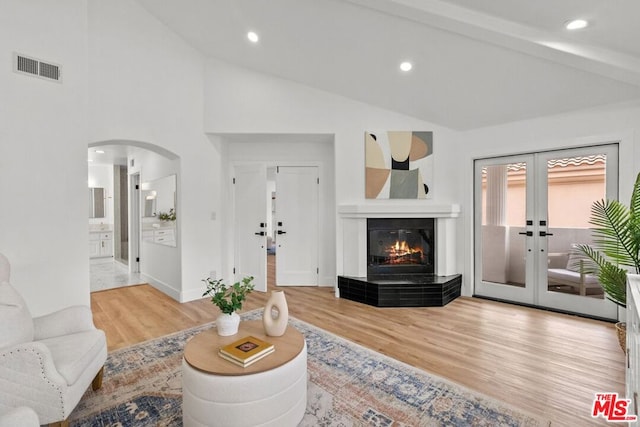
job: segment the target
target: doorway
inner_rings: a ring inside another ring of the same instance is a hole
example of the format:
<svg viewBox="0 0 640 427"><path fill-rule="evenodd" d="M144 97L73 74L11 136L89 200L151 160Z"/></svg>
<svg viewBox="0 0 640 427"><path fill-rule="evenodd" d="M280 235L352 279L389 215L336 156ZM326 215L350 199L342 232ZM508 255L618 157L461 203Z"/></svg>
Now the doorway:
<svg viewBox="0 0 640 427"><path fill-rule="evenodd" d="M114 165L113 175L114 183L114 256L115 260L125 265L129 265L129 208L128 201L129 197L128 186L128 171L126 165Z"/></svg>
<svg viewBox="0 0 640 427"><path fill-rule="evenodd" d="M600 146L482 159L475 162L474 178L475 282L475 294L482 296L607 319L617 319L616 305L607 300L595 276L585 274L576 266L574 244L592 244L589 220L592 203L599 199L617 199L618 147L615 143Z"/></svg>
<svg viewBox="0 0 640 427"><path fill-rule="evenodd" d="M318 286L319 244L319 166L275 166L267 168L265 164L235 165L233 182L235 231L234 273L239 277L253 275L257 290L266 291L267 281L267 263L275 270L275 286Z"/></svg>

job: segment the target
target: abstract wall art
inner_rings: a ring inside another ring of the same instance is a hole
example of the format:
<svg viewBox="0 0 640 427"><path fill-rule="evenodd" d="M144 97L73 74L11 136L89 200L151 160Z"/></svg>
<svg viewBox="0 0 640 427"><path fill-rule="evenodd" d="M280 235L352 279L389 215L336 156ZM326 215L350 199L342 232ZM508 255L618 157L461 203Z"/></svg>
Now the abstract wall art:
<svg viewBox="0 0 640 427"><path fill-rule="evenodd" d="M433 176L433 131L382 131L380 132L365 132L365 194L367 199L429 199Z"/></svg>

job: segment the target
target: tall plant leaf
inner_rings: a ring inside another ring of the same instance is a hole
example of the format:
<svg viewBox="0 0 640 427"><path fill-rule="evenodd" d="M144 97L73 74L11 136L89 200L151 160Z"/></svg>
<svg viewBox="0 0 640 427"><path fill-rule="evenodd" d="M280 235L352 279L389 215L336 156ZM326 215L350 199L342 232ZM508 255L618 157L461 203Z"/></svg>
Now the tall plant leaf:
<svg viewBox="0 0 640 427"><path fill-rule="evenodd" d="M594 262L586 264L585 273L597 274L600 283L608 298L619 305L626 306L626 279L629 268L634 268L636 273L640 273L640 172L636 178L629 208L615 200L606 200L597 201L592 205L590 223L594 226L592 230L594 245L577 245L576 250Z"/></svg>

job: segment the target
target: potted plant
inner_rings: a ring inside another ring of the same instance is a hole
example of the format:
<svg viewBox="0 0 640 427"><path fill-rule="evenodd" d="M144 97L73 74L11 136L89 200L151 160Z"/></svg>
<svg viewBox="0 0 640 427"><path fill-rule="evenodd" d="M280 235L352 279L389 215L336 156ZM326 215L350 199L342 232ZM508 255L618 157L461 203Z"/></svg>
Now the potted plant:
<svg viewBox="0 0 640 427"><path fill-rule="evenodd" d="M608 299L626 309L626 291L627 273L631 272L636 274L640 273L640 172L634 185L629 208L617 200L602 200L594 202L591 209L591 218L593 241L592 245L581 244L576 246L577 250L592 261L585 266L585 272L596 274L601 285ZM620 321L616 326L622 350L626 350L626 324Z"/></svg>
<svg viewBox="0 0 640 427"><path fill-rule="evenodd" d="M176 219L176 213L174 208L170 208L169 212L159 212L158 215L159 220L164 221L175 221Z"/></svg>
<svg viewBox="0 0 640 427"><path fill-rule="evenodd" d="M253 280L253 276L248 276L228 287L221 278L216 280L209 278L201 280L207 284L207 289L202 296L209 296L212 302L222 311L216 320L216 327L219 335L224 336L235 335L238 329L240 318L236 311L241 309L247 295L253 291L254 287Z"/></svg>

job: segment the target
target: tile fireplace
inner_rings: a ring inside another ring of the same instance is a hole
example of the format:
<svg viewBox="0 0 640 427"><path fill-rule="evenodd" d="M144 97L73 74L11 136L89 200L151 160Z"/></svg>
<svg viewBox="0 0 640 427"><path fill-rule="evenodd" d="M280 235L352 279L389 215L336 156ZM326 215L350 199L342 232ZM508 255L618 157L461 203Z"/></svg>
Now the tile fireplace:
<svg viewBox="0 0 640 427"><path fill-rule="evenodd" d="M340 297L380 307L412 307L443 306L461 294L462 276L449 271L455 264L455 219L458 215L457 205L445 210L440 207L432 213L423 207L419 210L412 206L400 212L388 207L381 206L363 208L350 206L340 209L345 235L352 237L343 241L345 250L343 254L345 272L355 268L355 273L339 275L337 292ZM358 242L367 243L361 246Z"/></svg>

